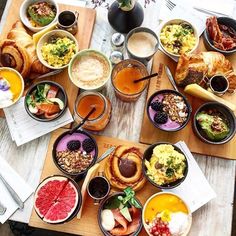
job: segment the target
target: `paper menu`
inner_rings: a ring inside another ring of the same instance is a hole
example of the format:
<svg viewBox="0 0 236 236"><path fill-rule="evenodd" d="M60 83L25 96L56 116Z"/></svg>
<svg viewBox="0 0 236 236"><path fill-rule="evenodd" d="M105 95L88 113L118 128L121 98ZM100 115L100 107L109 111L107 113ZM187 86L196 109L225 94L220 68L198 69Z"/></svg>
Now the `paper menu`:
<svg viewBox="0 0 236 236"><path fill-rule="evenodd" d="M6 162L4 158L0 156L0 164L1 162L0 168L0 172L1 174L4 178L10 185L15 191L23 202L25 202L33 192L33 190L22 178L18 173L17 174L13 168ZM4 223L18 208L17 204L15 202L12 198L10 194L0 179L0 186L1 192L0 197L0 201L7 209L4 215L0 215L0 223ZM20 211L24 211L24 208L23 210Z"/></svg>
<svg viewBox="0 0 236 236"><path fill-rule="evenodd" d="M173 189L163 190L163 192L171 192L176 194L180 196L188 205L192 213L198 209L217 196L216 195L216 194L205 177L203 173L194 158L184 141L179 141L181 142L176 143L176 146L180 148L185 154L187 156L188 164L188 173L185 180L177 187Z"/></svg>
<svg viewBox="0 0 236 236"><path fill-rule="evenodd" d="M6 119L13 141L15 141L17 146L24 144L42 136L53 131L70 123L74 121L71 114L68 108L65 112L61 117L54 121L48 122L40 122L35 120L29 116L25 110L24 105L24 97L23 97L15 104L9 107L4 109L4 114L5 112Z"/></svg>

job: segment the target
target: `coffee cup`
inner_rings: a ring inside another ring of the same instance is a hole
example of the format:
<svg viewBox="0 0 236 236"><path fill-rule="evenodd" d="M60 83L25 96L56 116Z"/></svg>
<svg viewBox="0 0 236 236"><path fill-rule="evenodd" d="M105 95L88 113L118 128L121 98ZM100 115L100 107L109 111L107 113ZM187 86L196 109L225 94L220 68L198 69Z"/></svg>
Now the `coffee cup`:
<svg viewBox="0 0 236 236"><path fill-rule="evenodd" d="M149 64L148 63L152 58L158 49L159 43L158 38L155 32L148 28L144 27L137 27L129 32L126 37L125 44L125 45L129 58L134 59L139 61L145 65Z"/></svg>
<svg viewBox="0 0 236 236"><path fill-rule="evenodd" d="M94 204L97 205L101 202L100 201L107 197L110 191L110 184L107 179L103 176L103 172L99 172L98 175L90 180L87 186L87 191L90 197L94 200Z"/></svg>
<svg viewBox="0 0 236 236"><path fill-rule="evenodd" d="M58 17L58 21L57 28L68 31L69 32L74 35L77 33L78 29L78 19L79 15L78 11L73 12L68 10L61 12Z"/></svg>
<svg viewBox="0 0 236 236"><path fill-rule="evenodd" d="M227 91L229 88L229 83L228 79L223 75L219 74L217 75L215 75L209 79L208 86L209 86L209 90L215 94L215 95L220 96L224 95Z"/></svg>

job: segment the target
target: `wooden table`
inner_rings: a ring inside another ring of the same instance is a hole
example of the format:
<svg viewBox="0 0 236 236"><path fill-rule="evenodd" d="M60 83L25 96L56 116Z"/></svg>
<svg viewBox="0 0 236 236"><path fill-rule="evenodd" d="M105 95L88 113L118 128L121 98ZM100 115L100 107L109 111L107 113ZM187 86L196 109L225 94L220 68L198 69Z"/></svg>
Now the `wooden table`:
<svg viewBox="0 0 236 236"><path fill-rule="evenodd" d="M193 214L193 222L190 234L192 236L230 236L232 228L233 204L236 170L236 162L207 156L194 155L199 165L205 174L209 182L217 194L216 198L204 206ZM38 185L42 167L48 144L50 134L44 136L18 148L12 141L5 119L0 119L0 153L21 176L34 188ZM124 103L116 99L115 95L110 83L109 83L103 93L109 97L112 102L113 108L111 122L102 134L115 137L137 141L139 140L142 116L146 97L145 92L136 103L130 104ZM106 9L99 8L97 14L97 18L92 40L91 44L91 48L95 48L102 51L109 56L110 52L110 37L113 31L108 24L106 18ZM145 10L146 17L144 25L153 29L157 26L160 2L155 3L151 3ZM23 212L18 211L10 218L13 220L27 223L29 219L32 208L32 197L26 203L25 208Z"/></svg>

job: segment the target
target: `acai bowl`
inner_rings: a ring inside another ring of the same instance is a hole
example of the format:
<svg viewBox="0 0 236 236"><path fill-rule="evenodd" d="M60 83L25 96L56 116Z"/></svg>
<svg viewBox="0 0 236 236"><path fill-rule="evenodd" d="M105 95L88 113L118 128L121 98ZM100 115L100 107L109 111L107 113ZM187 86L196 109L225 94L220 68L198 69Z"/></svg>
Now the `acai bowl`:
<svg viewBox="0 0 236 236"><path fill-rule="evenodd" d="M154 235L163 236L186 236L191 228L192 221L192 217L191 212L188 206L178 195L168 192L161 192L153 195L148 199L144 206L142 215L142 219L145 230L149 236L156 236Z"/></svg>
<svg viewBox="0 0 236 236"><path fill-rule="evenodd" d="M67 175L78 180L82 179L86 174L89 168L93 166L97 160L98 152L98 148L96 140L87 132L80 130L78 130L70 134L70 131L65 132L60 135L56 140L53 146L52 154L54 162L58 169Z"/></svg>
<svg viewBox="0 0 236 236"><path fill-rule="evenodd" d="M182 94L174 90L166 89L164 90L160 90L154 93L149 99L147 105L147 113L149 118L153 125L161 130L166 131L172 132L174 131L178 131L184 128L187 124L189 122L192 109L186 97Z"/></svg>

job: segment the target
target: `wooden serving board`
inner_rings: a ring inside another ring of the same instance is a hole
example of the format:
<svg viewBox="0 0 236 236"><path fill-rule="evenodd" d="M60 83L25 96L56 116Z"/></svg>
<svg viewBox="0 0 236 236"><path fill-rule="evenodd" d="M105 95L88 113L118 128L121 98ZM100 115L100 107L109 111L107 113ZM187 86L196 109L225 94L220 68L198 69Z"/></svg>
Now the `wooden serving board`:
<svg viewBox="0 0 236 236"><path fill-rule="evenodd" d="M155 143L161 141L167 141L173 143L175 143L181 140L185 141L189 148L190 148L191 152L228 159L236 159L236 136L228 143L221 145L215 145L207 144L203 142L197 137L193 131L192 122L193 116L198 107L205 102L198 98L186 95L188 99L191 104L193 109L191 119L186 127L180 131L176 132L168 132L162 131L154 127L147 116L146 107L145 108L140 137L140 143L150 144ZM173 89L163 69L163 65L167 65L171 70L174 76L176 66L176 62L174 61L162 52L160 50L155 54L153 64L152 73L159 72L158 78L154 78L150 80L148 91L147 101L151 95L158 90L165 89ZM236 103L236 94L231 95L225 95L222 97L233 103ZM197 50L198 52L207 51L201 38L199 46ZM228 57L231 62L236 72L236 55Z"/></svg>
<svg viewBox="0 0 236 236"><path fill-rule="evenodd" d="M59 11L68 10L75 11L76 9L79 13L78 26L78 33L74 36L78 41L79 46L79 50L89 48L91 38L96 17L96 11L93 9L75 6L63 4L59 4ZM74 104L78 94L78 88L70 81L66 67L63 72L57 75L49 77L48 79L56 82L62 85L66 91L68 98L68 105L71 112L73 112ZM20 19L19 14L19 10L23 0L12 0L9 10L2 33L0 37L1 39L5 39L12 26L16 21ZM0 112L0 116L2 117L5 115L1 109Z"/></svg>
<svg viewBox="0 0 236 236"><path fill-rule="evenodd" d="M93 205L93 201L88 195L84 206L81 219L74 218L73 220L64 224L54 225L45 223L41 220L33 209L29 224L30 226L68 233L79 235L90 236L95 236L103 235L100 230L97 219L98 206ZM108 148L112 146L125 145L138 147L143 152L147 147L147 145L132 142L115 138L101 136L97 136L93 135L96 140L98 144L99 156L105 152ZM50 141L44 165L42 172L41 179L42 180L48 176L55 174L62 174L57 168L53 162L52 155L51 156L53 145L57 137L67 130L62 128L53 132ZM147 199L159 190L148 182L144 186L136 195L143 205ZM106 159L99 163L100 165L98 171L103 171L105 162L108 160ZM139 235L146 235L144 228ZM114 188L112 191L114 192Z"/></svg>

